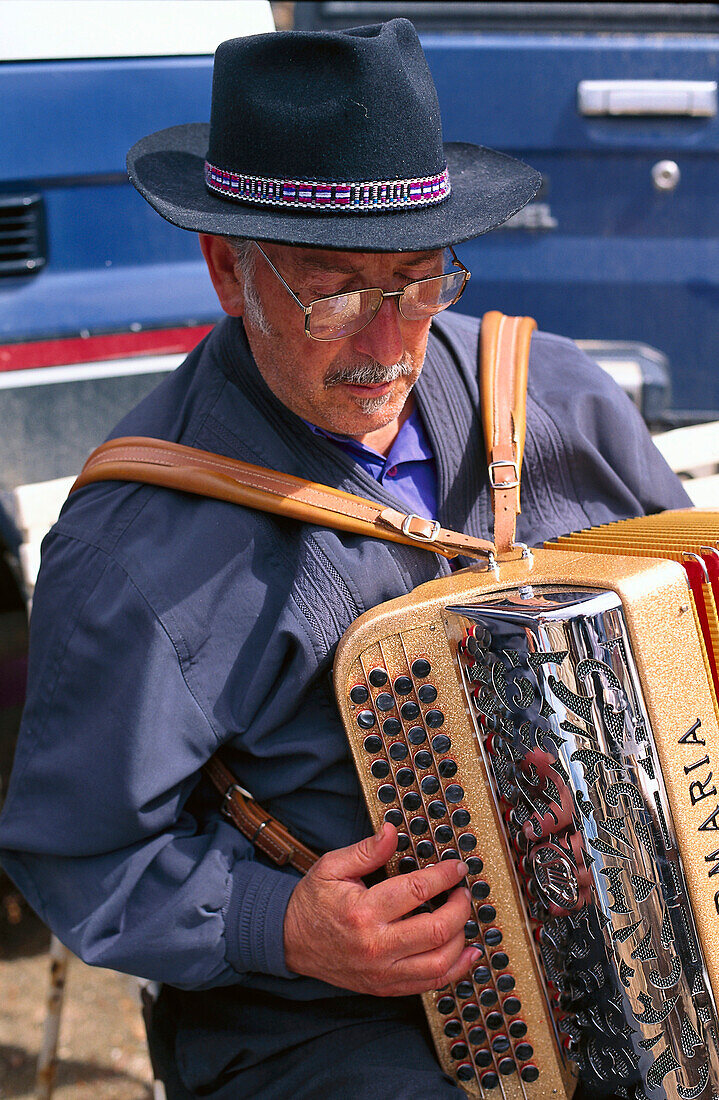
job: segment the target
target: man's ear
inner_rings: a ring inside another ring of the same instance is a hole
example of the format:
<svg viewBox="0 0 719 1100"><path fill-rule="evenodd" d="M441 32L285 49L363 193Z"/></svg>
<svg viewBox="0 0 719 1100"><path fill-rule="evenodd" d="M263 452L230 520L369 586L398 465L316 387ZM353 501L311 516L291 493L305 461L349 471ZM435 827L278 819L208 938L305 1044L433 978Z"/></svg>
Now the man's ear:
<svg viewBox="0 0 719 1100"><path fill-rule="evenodd" d="M242 316L244 312L244 289L241 271L236 272L236 256L233 247L226 238L214 235L199 234L200 245L216 293L223 311L232 316Z"/></svg>

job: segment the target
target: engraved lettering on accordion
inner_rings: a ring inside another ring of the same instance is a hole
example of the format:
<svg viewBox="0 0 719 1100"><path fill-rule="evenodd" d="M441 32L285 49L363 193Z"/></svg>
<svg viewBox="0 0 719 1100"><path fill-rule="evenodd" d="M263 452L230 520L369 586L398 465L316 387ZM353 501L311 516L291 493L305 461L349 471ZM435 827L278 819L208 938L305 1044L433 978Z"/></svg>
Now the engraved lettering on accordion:
<svg viewBox="0 0 719 1100"><path fill-rule="evenodd" d="M691 911L682 863L673 832L671 814L620 600L613 592L552 588L542 592L536 586L528 598L514 591L446 609L445 624L475 727L478 751L485 763L534 940L558 1039L590 1089L639 1100L710 1100L719 1093L719 1050L716 1012ZM692 807L718 795L697 722L677 740L694 754L683 766ZM719 872L719 847L704 856L709 878ZM719 832L719 802L700 828ZM713 899L719 914L719 887Z"/></svg>

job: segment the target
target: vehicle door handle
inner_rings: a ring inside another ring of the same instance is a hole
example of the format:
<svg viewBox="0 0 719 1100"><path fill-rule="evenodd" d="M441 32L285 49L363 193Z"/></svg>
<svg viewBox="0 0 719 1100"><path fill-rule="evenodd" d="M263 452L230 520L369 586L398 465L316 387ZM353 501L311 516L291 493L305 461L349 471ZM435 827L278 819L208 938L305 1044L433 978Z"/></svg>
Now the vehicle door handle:
<svg viewBox="0 0 719 1100"><path fill-rule="evenodd" d="M717 113L717 81L669 80L581 80L578 85L578 107L580 114L587 116L653 116L661 115L697 117L714 117Z"/></svg>

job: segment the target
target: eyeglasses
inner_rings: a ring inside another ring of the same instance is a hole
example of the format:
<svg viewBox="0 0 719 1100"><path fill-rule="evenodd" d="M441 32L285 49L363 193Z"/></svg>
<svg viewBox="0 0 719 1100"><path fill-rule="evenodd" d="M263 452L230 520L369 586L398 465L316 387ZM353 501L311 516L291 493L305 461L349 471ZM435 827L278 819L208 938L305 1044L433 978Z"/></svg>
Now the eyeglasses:
<svg viewBox="0 0 719 1100"><path fill-rule="evenodd" d="M366 288L314 299L306 307L300 300L285 280L259 244L254 242L272 270L304 314L304 330L307 337L319 341L331 341L354 335L371 323L385 299L395 298L401 315L409 321L426 320L457 302L461 296L470 277L470 273L458 259L450 246L452 265L457 269L438 276L429 277L408 283L401 290L388 292L378 288Z"/></svg>

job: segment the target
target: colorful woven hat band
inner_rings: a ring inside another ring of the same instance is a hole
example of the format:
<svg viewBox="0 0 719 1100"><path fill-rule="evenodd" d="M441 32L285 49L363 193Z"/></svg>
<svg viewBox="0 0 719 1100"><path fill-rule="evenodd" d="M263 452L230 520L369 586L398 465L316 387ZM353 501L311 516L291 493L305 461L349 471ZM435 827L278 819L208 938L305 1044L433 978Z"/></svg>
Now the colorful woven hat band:
<svg viewBox="0 0 719 1100"><path fill-rule="evenodd" d="M448 170L423 178L381 181L329 182L286 180L244 175L217 168L205 160L205 182L209 190L231 200L265 206L293 209L351 212L362 212L419 208L440 203L450 195L451 189Z"/></svg>

